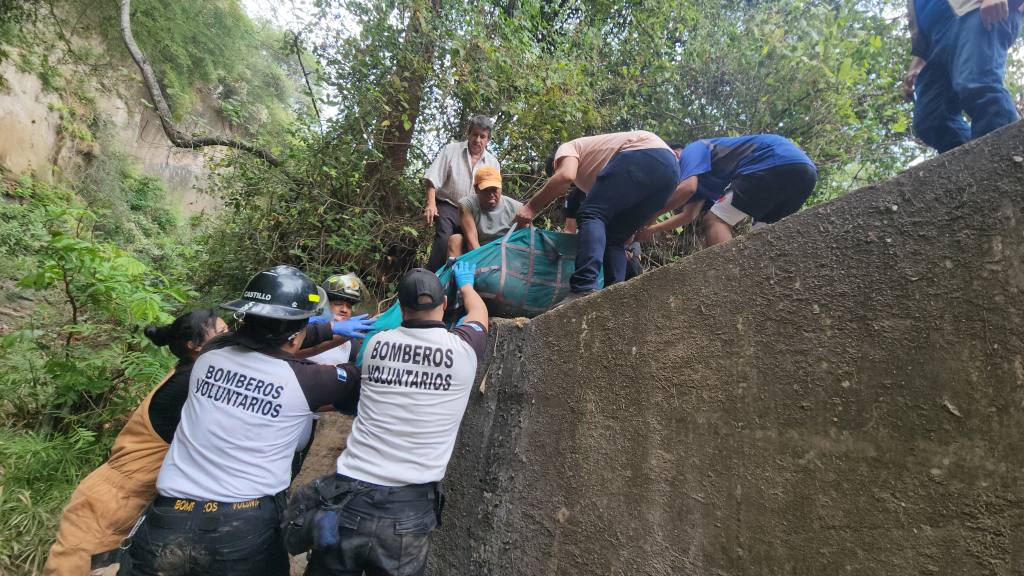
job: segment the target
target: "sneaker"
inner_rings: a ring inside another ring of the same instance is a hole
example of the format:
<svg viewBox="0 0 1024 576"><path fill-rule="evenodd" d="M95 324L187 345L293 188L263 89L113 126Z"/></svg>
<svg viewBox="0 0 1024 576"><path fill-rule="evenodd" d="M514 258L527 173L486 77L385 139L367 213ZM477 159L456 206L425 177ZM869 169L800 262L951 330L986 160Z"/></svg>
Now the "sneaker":
<svg viewBox="0 0 1024 576"><path fill-rule="evenodd" d="M563 306L571 302L578 300L596 292L596 290L588 290L590 291L575 292L571 292L554 306L551 309L555 309Z"/></svg>

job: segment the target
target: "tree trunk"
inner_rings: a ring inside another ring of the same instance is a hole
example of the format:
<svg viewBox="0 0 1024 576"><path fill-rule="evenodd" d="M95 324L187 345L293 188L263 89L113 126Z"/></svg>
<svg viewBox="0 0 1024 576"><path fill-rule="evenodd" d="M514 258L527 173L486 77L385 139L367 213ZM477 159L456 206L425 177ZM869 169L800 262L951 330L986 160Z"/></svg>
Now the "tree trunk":
<svg viewBox="0 0 1024 576"><path fill-rule="evenodd" d="M427 76L432 71L435 46L431 30L425 29L438 13L438 0L416 1L410 11L402 48L397 57L393 75L399 82L388 82L388 86L401 86L394 90L381 119L375 140L381 159L367 163L364 172L364 181L369 191L380 199L382 207L389 213L394 213L402 207L400 180L408 160L408 152L421 108Z"/></svg>
<svg viewBox="0 0 1024 576"><path fill-rule="evenodd" d="M281 167L281 161L268 150L257 147L243 140L232 137L190 135L179 129L172 121L171 112L160 87L155 73L134 39L131 28L130 11L130 0L121 0L121 9L120 22L123 39L132 58L141 71L144 82L166 135L173 145L182 148L198 148L208 146L225 146L244 151L260 158L275 167Z"/></svg>

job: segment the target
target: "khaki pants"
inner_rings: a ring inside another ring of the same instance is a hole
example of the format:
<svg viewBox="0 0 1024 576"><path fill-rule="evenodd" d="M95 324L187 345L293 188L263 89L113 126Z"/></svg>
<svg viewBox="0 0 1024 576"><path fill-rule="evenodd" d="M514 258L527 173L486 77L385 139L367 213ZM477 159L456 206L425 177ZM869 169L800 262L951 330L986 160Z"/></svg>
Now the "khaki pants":
<svg viewBox="0 0 1024 576"><path fill-rule="evenodd" d="M61 518L55 543L51 548L43 573L47 576L86 576L90 574L92 556L115 549L128 534L142 512L155 495L154 478L143 482L127 478L104 463L84 479L75 490Z"/></svg>

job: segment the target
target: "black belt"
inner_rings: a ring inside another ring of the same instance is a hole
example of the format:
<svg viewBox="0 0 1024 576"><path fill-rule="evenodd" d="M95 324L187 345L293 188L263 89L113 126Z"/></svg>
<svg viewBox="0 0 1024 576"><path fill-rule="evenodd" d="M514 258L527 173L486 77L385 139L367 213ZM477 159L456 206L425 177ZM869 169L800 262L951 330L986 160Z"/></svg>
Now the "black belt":
<svg viewBox="0 0 1024 576"><path fill-rule="evenodd" d="M258 509L275 504L275 496L266 496L239 502L229 502L207 501L161 496L157 496L153 502L154 507L169 508L175 511L190 513L219 514L235 511Z"/></svg>
<svg viewBox="0 0 1024 576"><path fill-rule="evenodd" d="M345 487L350 490L362 489L373 491L383 492L390 495L398 495L406 497L421 497L427 499L435 499L438 492L438 483L436 482L398 486L390 486L380 485L356 479L340 474L336 474L334 480L340 484L339 488Z"/></svg>
<svg viewBox="0 0 1024 576"><path fill-rule="evenodd" d="M154 500L152 507L159 509L160 514L148 514L147 522L157 527L179 529L191 526L204 531L213 531L219 528L223 520L229 520L231 516L263 512L267 517L269 522L276 525L278 513L278 504L274 495L238 502L229 502L207 501L159 496Z"/></svg>

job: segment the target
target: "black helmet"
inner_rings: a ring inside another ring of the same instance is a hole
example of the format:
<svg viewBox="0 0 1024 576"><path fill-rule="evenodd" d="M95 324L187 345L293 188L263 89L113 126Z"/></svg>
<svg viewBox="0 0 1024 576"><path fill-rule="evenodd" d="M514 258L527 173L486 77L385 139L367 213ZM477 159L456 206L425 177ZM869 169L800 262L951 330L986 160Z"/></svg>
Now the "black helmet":
<svg viewBox="0 0 1024 576"><path fill-rule="evenodd" d="M296 268L284 265L279 265L255 275L247 284L241 298L221 305L223 308L249 315L281 320L297 320L306 319L314 315L321 298L316 285L310 278Z"/></svg>
<svg viewBox="0 0 1024 576"><path fill-rule="evenodd" d="M330 300L344 300L354 303L360 303L362 294L361 289L361 283L358 277L354 274L338 274L330 276L323 282L322 287L326 292Z"/></svg>

